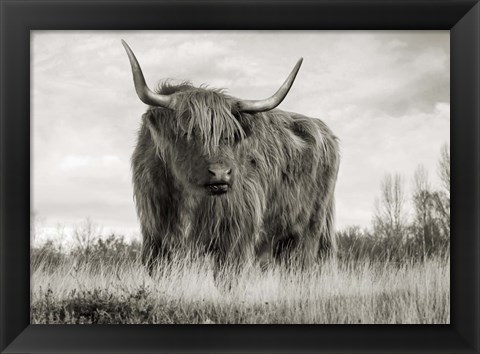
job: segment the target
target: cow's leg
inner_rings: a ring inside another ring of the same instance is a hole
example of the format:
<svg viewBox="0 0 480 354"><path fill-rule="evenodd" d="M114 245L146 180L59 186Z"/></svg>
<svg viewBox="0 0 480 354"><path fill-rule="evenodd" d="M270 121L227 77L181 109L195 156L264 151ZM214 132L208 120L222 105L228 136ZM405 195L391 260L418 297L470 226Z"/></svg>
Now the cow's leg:
<svg viewBox="0 0 480 354"><path fill-rule="evenodd" d="M255 247L255 258L257 263L262 271L266 271L274 262L275 260L274 247L271 238L264 240Z"/></svg>
<svg viewBox="0 0 480 354"><path fill-rule="evenodd" d="M213 264L213 273L214 283L217 288L223 290L228 290L230 289L225 289L226 278L226 269L227 267L224 258L217 255L214 255Z"/></svg>
<svg viewBox="0 0 480 354"><path fill-rule="evenodd" d="M149 238L144 238L142 245L141 259L143 264L146 268L150 276L153 276L156 269L161 260L166 258L170 255L164 244L161 240L153 240Z"/></svg>
<svg viewBox="0 0 480 354"><path fill-rule="evenodd" d="M240 245L238 244L233 247L231 247L220 249L216 249L213 255L213 273L216 286L221 289L230 290L237 286L240 278L245 271L248 271L254 262L254 256L255 256L253 243L246 245Z"/></svg>
<svg viewBox="0 0 480 354"><path fill-rule="evenodd" d="M315 235L309 230L305 230L300 232L291 232L286 234L286 236L280 238L273 246L273 252L275 260L279 263L291 266L295 265L304 268L308 268L316 262L319 248L319 237Z"/></svg>
<svg viewBox="0 0 480 354"><path fill-rule="evenodd" d="M319 245L320 240L317 234L315 234L319 232L313 232L309 230L305 230L305 231L299 239L298 244L296 248L296 260L298 265L304 269L308 269L317 262L317 260Z"/></svg>
<svg viewBox="0 0 480 354"><path fill-rule="evenodd" d="M334 204L332 200L327 207L326 212L325 218L323 224L318 250L318 254L320 259L325 260L329 258L335 254L336 249L336 245L334 231Z"/></svg>
<svg viewBox="0 0 480 354"><path fill-rule="evenodd" d="M214 283L217 288L218 289L223 292L227 292L231 290L236 285L239 275L239 266L229 261L227 257L224 253L219 253L214 254L213 261L213 271Z"/></svg>
<svg viewBox="0 0 480 354"><path fill-rule="evenodd" d="M299 235L294 232L290 232L282 236L277 240L273 246L273 254L276 261L280 263L289 263L293 260L294 256L299 240Z"/></svg>
<svg viewBox="0 0 480 354"><path fill-rule="evenodd" d="M146 268L146 269L150 276L153 276L154 269L156 268L157 259L158 251L156 248L152 248L151 245L147 245L145 241L144 241L142 245L142 249L141 256L142 263Z"/></svg>

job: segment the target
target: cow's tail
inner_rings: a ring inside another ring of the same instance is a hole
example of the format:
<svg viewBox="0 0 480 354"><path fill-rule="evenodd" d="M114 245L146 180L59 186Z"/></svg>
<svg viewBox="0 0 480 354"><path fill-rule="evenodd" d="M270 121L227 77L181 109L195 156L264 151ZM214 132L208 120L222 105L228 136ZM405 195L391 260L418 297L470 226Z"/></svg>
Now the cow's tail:
<svg viewBox="0 0 480 354"><path fill-rule="evenodd" d="M328 204L326 210L325 217L325 221L323 224L323 228L320 241L319 248L319 255L320 259L328 258L335 255L337 250L337 246L335 234L335 205L333 197Z"/></svg>

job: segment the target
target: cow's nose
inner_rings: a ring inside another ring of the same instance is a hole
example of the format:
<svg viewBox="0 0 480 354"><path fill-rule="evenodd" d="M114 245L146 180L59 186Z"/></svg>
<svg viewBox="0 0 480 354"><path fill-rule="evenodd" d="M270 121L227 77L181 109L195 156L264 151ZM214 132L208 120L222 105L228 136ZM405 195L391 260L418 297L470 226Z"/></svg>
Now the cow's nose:
<svg viewBox="0 0 480 354"><path fill-rule="evenodd" d="M228 167L220 165L210 165L208 169L209 174L210 174L215 181L222 182L229 182L231 178L232 170L230 167Z"/></svg>

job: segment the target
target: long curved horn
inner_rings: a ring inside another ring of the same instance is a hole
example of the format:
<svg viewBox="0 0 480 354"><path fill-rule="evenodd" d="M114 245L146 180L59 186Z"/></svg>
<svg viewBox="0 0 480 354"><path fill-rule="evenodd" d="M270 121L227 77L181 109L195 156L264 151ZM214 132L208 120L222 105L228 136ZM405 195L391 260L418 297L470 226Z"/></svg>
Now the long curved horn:
<svg viewBox="0 0 480 354"><path fill-rule="evenodd" d="M133 52L126 42L122 39L121 41L126 51L131 65L134 83L136 92L141 101L148 105L157 106L174 109L174 101L171 96L158 94L151 91L147 85L143 74L140 66Z"/></svg>
<svg viewBox="0 0 480 354"><path fill-rule="evenodd" d="M295 79L298 72L303 61L303 58L300 58L297 62L291 73L283 84L274 95L269 98L262 100L239 100L237 104L240 112L251 112L249 113L262 112L267 111L273 109L279 105L284 99L288 93Z"/></svg>

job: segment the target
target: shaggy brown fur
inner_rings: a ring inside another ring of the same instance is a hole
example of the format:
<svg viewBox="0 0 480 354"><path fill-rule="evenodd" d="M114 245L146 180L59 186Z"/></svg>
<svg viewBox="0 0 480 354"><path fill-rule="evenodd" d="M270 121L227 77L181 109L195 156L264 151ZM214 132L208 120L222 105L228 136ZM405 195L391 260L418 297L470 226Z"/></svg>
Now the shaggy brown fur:
<svg viewBox="0 0 480 354"><path fill-rule="evenodd" d="M264 265L295 250L307 265L319 255L328 254L335 250L334 225L334 191L339 163L339 149L336 137L322 121L297 114L277 110L252 114L236 112L233 99L220 91L193 87L188 84L174 86L164 84L158 91L163 94L174 94L177 104L175 111L152 106L144 115L132 160L134 193L143 236L143 262L151 269L154 262L176 247L210 250L214 254L218 266L230 262L243 265L256 259ZM205 192L204 184L208 176L208 165L214 161L233 167L235 179L230 192L213 197Z"/></svg>

